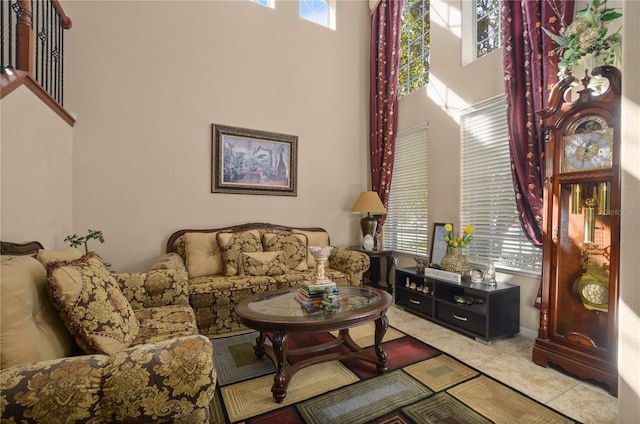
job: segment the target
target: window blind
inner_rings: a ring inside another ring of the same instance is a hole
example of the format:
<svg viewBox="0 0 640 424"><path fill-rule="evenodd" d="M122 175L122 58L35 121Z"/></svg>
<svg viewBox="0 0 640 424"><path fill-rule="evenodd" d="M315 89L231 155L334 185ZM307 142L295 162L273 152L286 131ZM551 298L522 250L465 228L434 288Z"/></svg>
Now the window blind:
<svg viewBox="0 0 640 424"><path fill-rule="evenodd" d="M466 251L467 255L493 259L504 268L541 273L542 251L529 241L522 230L517 211L512 177L506 107L504 96L498 96L464 110L461 114L462 150L462 220L465 225L473 225L476 229L473 241Z"/></svg>
<svg viewBox="0 0 640 424"><path fill-rule="evenodd" d="M387 216L383 229L383 243L385 248L404 253L427 255L427 239L428 235L427 208L427 123L398 132L395 151L394 167L387 210Z"/></svg>

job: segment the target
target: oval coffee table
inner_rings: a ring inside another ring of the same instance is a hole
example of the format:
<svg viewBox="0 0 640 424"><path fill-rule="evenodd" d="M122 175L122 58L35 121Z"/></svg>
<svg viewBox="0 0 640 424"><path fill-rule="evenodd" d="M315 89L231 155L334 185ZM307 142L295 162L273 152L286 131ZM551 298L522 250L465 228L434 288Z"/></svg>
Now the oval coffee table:
<svg viewBox="0 0 640 424"><path fill-rule="evenodd" d="M327 361L355 358L375 363L379 375L388 371L388 358L381 345L388 326L386 312L392 301L392 297L385 291L371 287L337 286L342 298L336 312L327 313L322 311L311 312L296 300L297 287L273 292L262 293L243 300L235 308L236 313L243 324L260 332L254 348L257 357L261 358L266 354L271 360L276 368L272 392L276 402L280 403L284 400L289 382L297 371L308 366ZM286 340L287 336L291 334L331 332L339 331L337 339L319 345L288 350ZM375 356L364 351L349 335L349 328L357 326L375 320ZM312 356L288 366L286 357L311 353ZM342 344L346 345L351 351L320 353ZM267 333L273 333L272 345L265 344Z"/></svg>

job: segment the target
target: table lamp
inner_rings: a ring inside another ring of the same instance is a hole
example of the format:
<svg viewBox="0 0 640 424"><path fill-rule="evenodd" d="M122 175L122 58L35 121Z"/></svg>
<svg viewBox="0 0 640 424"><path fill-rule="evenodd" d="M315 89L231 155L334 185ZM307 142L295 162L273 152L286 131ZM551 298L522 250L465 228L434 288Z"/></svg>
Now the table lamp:
<svg viewBox="0 0 640 424"><path fill-rule="evenodd" d="M386 210L380 199L379 195L374 191L365 191L360 194L352 209L352 213L367 213L367 215L360 220L360 224L364 240L370 234L372 242L374 240L377 224L377 220L371 215L377 215L386 214ZM364 248L371 250L372 246L367 246L365 242Z"/></svg>

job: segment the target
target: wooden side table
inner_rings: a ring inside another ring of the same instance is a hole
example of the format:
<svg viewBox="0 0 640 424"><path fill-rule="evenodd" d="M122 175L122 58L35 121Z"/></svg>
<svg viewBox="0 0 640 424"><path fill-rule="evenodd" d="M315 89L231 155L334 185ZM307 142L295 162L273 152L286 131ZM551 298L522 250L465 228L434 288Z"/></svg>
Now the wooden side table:
<svg viewBox="0 0 640 424"><path fill-rule="evenodd" d="M375 250L367 250L360 246L352 246L347 249L364 253L369 256L371 263L368 273L363 274L363 285L371 285L375 287L382 287L386 288L387 292L391 294L393 293L393 286L390 281L391 271L395 261L393 257L394 250L385 250L381 249ZM380 258L385 258L386 262L386 280L382 281L380 277Z"/></svg>

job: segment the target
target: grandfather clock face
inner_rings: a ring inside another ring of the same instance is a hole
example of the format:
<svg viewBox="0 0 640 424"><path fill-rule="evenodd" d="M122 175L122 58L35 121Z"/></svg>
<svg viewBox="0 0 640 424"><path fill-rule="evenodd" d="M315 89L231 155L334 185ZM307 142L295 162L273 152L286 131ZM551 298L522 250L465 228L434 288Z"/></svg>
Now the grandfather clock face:
<svg viewBox="0 0 640 424"><path fill-rule="evenodd" d="M613 147L613 129L609 127L606 121L601 117L597 115L590 115L577 120L568 127L567 135L563 136L562 172L570 172L606 168L612 167Z"/></svg>

